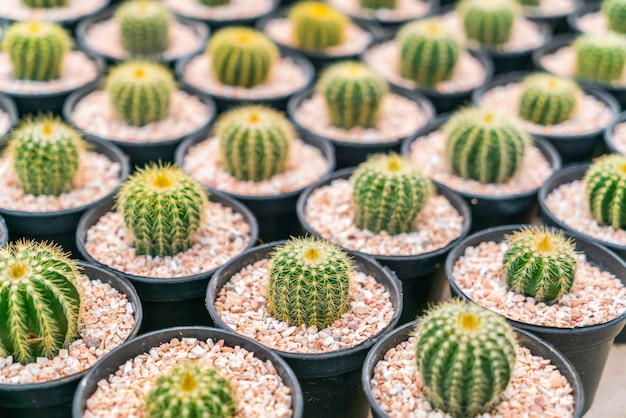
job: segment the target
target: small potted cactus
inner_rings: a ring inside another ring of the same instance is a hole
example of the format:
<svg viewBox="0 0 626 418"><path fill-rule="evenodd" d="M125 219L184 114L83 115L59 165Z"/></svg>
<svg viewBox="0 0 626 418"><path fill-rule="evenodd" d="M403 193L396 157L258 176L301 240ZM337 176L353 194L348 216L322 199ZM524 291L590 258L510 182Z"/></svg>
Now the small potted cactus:
<svg viewBox="0 0 626 418"><path fill-rule="evenodd" d="M414 20L429 16L437 12L439 5L439 1L435 0L333 0L329 0L328 4L347 15L356 22L372 25L379 25L386 29L395 29L399 26Z"/></svg>
<svg viewBox="0 0 626 418"><path fill-rule="evenodd" d="M587 1L574 13L568 17L568 23L571 31L577 33L603 33L609 31L620 33L626 33L626 22L624 19L624 12L626 9L626 2L623 0L595 0Z"/></svg>
<svg viewBox="0 0 626 418"><path fill-rule="evenodd" d="M62 25L72 32L79 20L88 17L101 11L109 5L110 0L5 0L0 3L0 18L10 21L24 21L35 20L56 23Z"/></svg>
<svg viewBox="0 0 626 418"><path fill-rule="evenodd" d="M207 24L214 30L220 28L228 26L253 26L257 20L265 17L274 11L280 4L280 0L257 0L252 2L237 0L163 0L163 4L174 13L180 16L192 19L201 20Z"/></svg>

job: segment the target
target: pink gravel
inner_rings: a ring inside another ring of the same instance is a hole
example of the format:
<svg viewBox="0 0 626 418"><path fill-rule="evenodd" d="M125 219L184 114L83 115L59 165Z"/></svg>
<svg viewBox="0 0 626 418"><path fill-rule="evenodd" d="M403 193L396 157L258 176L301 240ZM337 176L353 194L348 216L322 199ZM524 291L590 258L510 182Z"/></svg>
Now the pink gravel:
<svg viewBox="0 0 626 418"><path fill-rule="evenodd" d="M608 31L608 23L606 17L603 13L599 12L592 13L588 13L580 16L576 22L576 26L581 32L586 33L594 34L603 33Z"/></svg>
<svg viewBox="0 0 626 418"><path fill-rule="evenodd" d="M349 15L364 18L374 18L383 21L393 22L394 21L406 21L418 18L428 13L430 9L429 5L426 1L418 0L398 0L395 9L385 9L383 8L375 10L365 9L360 6L360 0L328 0L327 2L333 7Z"/></svg>
<svg viewBox="0 0 626 418"><path fill-rule="evenodd" d="M188 17L196 19L215 20L232 20L250 18L260 16L272 10L274 4L273 0L230 0L229 4L213 7L209 7L202 4L197 0L163 0L163 3L173 12Z"/></svg>
<svg viewBox="0 0 626 418"><path fill-rule="evenodd" d="M0 111L0 137L4 136L9 130L11 127L11 122L12 122L9 114L1 110Z"/></svg>
<svg viewBox="0 0 626 418"><path fill-rule="evenodd" d="M33 9L23 4L22 0L2 0L0 3L0 16L11 20L22 21L26 20L57 21L80 18L88 14L95 12L110 2L110 0L69 0L68 6L48 9Z"/></svg>
<svg viewBox="0 0 626 418"><path fill-rule="evenodd" d="M531 16L549 17L567 14L574 11L577 6L577 0L540 0L539 6L535 6L527 7L524 11L526 15Z"/></svg>

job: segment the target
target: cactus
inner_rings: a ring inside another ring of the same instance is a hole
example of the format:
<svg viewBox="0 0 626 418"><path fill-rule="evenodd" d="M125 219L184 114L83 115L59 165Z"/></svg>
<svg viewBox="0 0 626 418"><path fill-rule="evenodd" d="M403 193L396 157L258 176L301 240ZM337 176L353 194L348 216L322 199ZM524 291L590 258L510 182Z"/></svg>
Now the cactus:
<svg viewBox="0 0 626 418"><path fill-rule="evenodd" d="M200 3L206 6L211 7L216 7L226 5L230 3L230 0L200 0Z"/></svg>
<svg viewBox="0 0 626 418"><path fill-rule="evenodd" d="M295 139L295 132L289 120L280 113L272 109L261 106L245 106L228 112L220 116L216 126L215 133L220 142L220 149L227 171L238 180L247 181L259 181L266 180L284 171L291 142Z"/></svg>
<svg viewBox="0 0 626 418"><path fill-rule="evenodd" d="M289 20L294 24L294 37L293 41L296 46L308 50L322 50L342 44L344 41L345 31L350 21L348 17L329 6L321 2L309 1L304 1L293 6L289 13Z"/></svg>
<svg viewBox="0 0 626 418"><path fill-rule="evenodd" d="M610 225L617 229L626 228L626 157L618 154L602 156L594 162L589 168L585 174L584 180L586 185L586 194L591 214L598 223L602 225Z"/></svg>
<svg viewBox="0 0 626 418"><path fill-rule="evenodd" d="M16 22L9 27L2 41L2 50L7 53L11 63L13 77L18 80L27 80L44 82L59 79L62 73L65 54L71 49L72 43L70 36L62 27L54 23L40 22Z"/></svg>
<svg viewBox="0 0 626 418"><path fill-rule="evenodd" d="M533 297L536 301L549 303L554 301L570 290L574 282L576 270L576 254L572 241L565 238L561 232L555 229L541 226L531 226L516 232L507 238L508 248L503 257L503 272L509 289L517 293Z"/></svg>
<svg viewBox="0 0 626 418"><path fill-rule="evenodd" d="M609 84L613 83L622 79L626 63L626 37L610 32L599 34L585 34L578 37L574 42L572 46L576 54L575 75L579 79L596 83Z"/></svg>
<svg viewBox="0 0 626 418"><path fill-rule="evenodd" d="M155 63L140 61L130 61L121 64L111 70L106 82L105 89L109 95L115 114L127 124L133 126L142 126L146 124L164 119L169 113L171 97L176 87L173 75L167 68Z"/></svg>
<svg viewBox="0 0 626 418"><path fill-rule="evenodd" d="M373 70L358 62L349 61L332 65L325 70L319 80L316 87L317 92L324 96L330 119L333 126L347 130L356 127L370 128L377 125L381 101L389 89L384 78Z"/></svg>
<svg viewBox="0 0 626 418"><path fill-rule="evenodd" d="M170 13L166 7L159 2L150 0L132 0L121 5L115 14L115 19L119 22L120 30L120 39L122 47L132 55L145 56L154 56L162 53L168 49L169 45L169 28L172 18Z"/></svg>
<svg viewBox="0 0 626 418"><path fill-rule="evenodd" d="M604 0L601 7L602 13L606 16L607 20L608 29L614 32L625 34L626 32L626 0Z"/></svg>
<svg viewBox="0 0 626 418"><path fill-rule="evenodd" d="M74 182L79 166L79 151L84 147L84 143L78 133L58 117L44 116L25 120L12 134L7 150L13 161L13 165L21 187L26 194L39 195L58 195L73 190Z"/></svg>
<svg viewBox="0 0 626 418"><path fill-rule="evenodd" d="M126 227L133 235L133 245L138 255L164 256L171 255L188 250L194 243L195 235L201 225L207 200L207 193L199 183L191 178L180 168L170 164L150 163L143 169L138 169L121 187L116 196L116 204L123 216Z"/></svg>
<svg viewBox="0 0 626 418"><path fill-rule="evenodd" d="M522 119L532 122L539 125L557 125L570 119L576 108L581 91L574 81L547 74L534 74L525 78L522 83L522 92L520 100L519 115Z"/></svg>
<svg viewBox="0 0 626 418"><path fill-rule="evenodd" d="M216 370L208 366L201 366L195 361L187 360L175 365L171 370L160 375L157 379L154 386L148 393L146 397L144 415L148 418L178 417L195 418L230 418L236 416L237 404L230 381L219 375Z"/></svg>
<svg viewBox="0 0 626 418"><path fill-rule="evenodd" d="M514 0L464 0L458 5L458 10L462 18L464 30L467 38L478 42L488 47L495 47L507 43L511 37L514 21L519 13L517 5Z"/></svg>
<svg viewBox="0 0 626 418"><path fill-rule="evenodd" d="M265 83L269 77L273 66L280 56L278 49L274 43L262 33L250 28L242 27L228 27L217 32L208 45L207 52L211 59L211 69L216 78L223 84L250 88Z"/></svg>
<svg viewBox="0 0 626 418"><path fill-rule="evenodd" d="M361 8L376 10L379 9L387 9L391 10L396 8L397 4L397 0L360 0L360 4Z"/></svg>
<svg viewBox="0 0 626 418"><path fill-rule="evenodd" d="M39 357L54 358L60 349L68 347L78 336L78 326L80 311L80 288L77 280L79 273L77 264L64 253L60 246L39 242L20 240L0 249L0 331L0 357L13 356L13 360L25 364L35 361Z"/></svg>
<svg viewBox="0 0 626 418"><path fill-rule="evenodd" d="M359 165L357 169L352 176L353 190L352 200L354 208L356 225L362 229L367 229L376 233L383 231L394 234L415 230L415 221L431 194L433 187L429 179L406 158L393 154L388 155L378 154L369 157L367 161Z"/></svg>
<svg viewBox="0 0 626 418"><path fill-rule="evenodd" d="M441 410L456 418L474 417L489 411L499 403L510 380L516 357L516 342L513 330L503 317L478 305L457 300L451 300L429 309L415 327L416 349L415 353L417 365L423 384L422 392L434 408Z"/></svg>
<svg viewBox="0 0 626 418"><path fill-rule="evenodd" d="M519 4L523 5L521 6L532 7L536 7L540 5L541 1L542 0L517 0Z"/></svg>
<svg viewBox="0 0 626 418"><path fill-rule="evenodd" d="M33 8L40 8L44 9L55 8L67 7L70 0L22 0L22 3L28 7Z"/></svg>
<svg viewBox="0 0 626 418"><path fill-rule="evenodd" d="M267 301L269 312L276 318L293 326L315 326L320 330L329 326L350 308L349 293L350 277L354 268L352 262L347 253L332 243L312 237L306 238L292 238L284 244L276 247L272 252L270 261L268 295Z"/></svg>
<svg viewBox="0 0 626 418"><path fill-rule="evenodd" d="M530 141L530 137L518 126L514 120L491 111L477 108L468 108L455 113L444 126L444 134L446 138L446 156L450 167L453 173L464 178L476 180L483 183L501 183L506 181L516 173L521 165L525 150Z"/></svg>
<svg viewBox="0 0 626 418"><path fill-rule="evenodd" d="M462 46L454 33L445 26L439 18L431 18L413 22L406 25L401 29L396 37L396 41L400 47L400 76L413 81L420 86L431 88L441 81L449 80L453 76L459 56L462 51Z"/></svg>

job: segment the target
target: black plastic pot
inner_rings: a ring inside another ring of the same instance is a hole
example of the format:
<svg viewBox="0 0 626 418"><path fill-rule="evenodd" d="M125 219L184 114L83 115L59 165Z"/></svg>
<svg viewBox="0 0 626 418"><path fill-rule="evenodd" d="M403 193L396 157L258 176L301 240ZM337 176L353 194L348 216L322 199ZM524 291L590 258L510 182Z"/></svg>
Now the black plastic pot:
<svg viewBox="0 0 626 418"><path fill-rule="evenodd" d="M240 18L227 18L223 19L203 18L193 15L187 15L175 11L171 11L179 16L187 19L200 21L206 24L214 31L221 28L229 26L253 26L258 20L267 16L277 9L280 4L280 0L272 0L272 5L269 10L259 15Z"/></svg>
<svg viewBox="0 0 626 418"><path fill-rule="evenodd" d="M9 229L10 239L14 241L20 238L53 241L61 245L65 251L71 251L74 257L78 257L79 255L75 240L75 231L82 215L91 208L110 198L117 190L117 188L106 195L88 204L73 208L50 212L34 212L11 210L0 207L0 214L4 217ZM112 161L120 165L120 182L124 181L128 175L129 171L128 163L123 153L114 145L85 138L92 151L103 155ZM6 142L0 145L0 151L6 146Z"/></svg>
<svg viewBox="0 0 626 418"><path fill-rule="evenodd" d="M0 248L4 247L8 242L9 240L9 233L5 220L0 215Z"/></svg>
<svg viewBox="0 0 626 418"><path fill-rule="evenodd" d="M80 380L88 373L89 369L65 378L42 383L17 385L0 384L0 416L4 417L29 418L65 418L70 415L72 398ZM127 299L133 306L135 323L128 338L129 341L136 336L141 325L143 316L141 303L135 290L129 282L118 275L92 264L80 262L83 273L93 280L99 280L105 283L109 283L113 288L126 295Z"/></svg>
<svg viewBox="0 0 626 418"><path fill-rule="evenodd" d="M416 17L409 17L404 19L396 20L383 19L379 14L378 16L375 12L371 12L369 16L351 14L344 12L355 22L370 25L376 25L386 30L389 29L394 30L405 24L415 20L424 19L429 17L437 13L439 8L439 0L424 0L428 5L428 11L423 15Z"/></svg>
<svg viewBox="0 0 626 418"><path fill-rule="evenodd" d="M257 196L251 195L244 195L222 191L221 192L241 202L249 208L256 218L259 226L259 237L262 242L270 242L288 238L294 235L300 235L300 226L296 214L296 204L298 197L305 187L296 190L276 195ZM332 146L327 142L309 135L301 130L299 136L302 141L319 149L324 157L328 162L328 168L324 177L333 171L335 166L335 155ZM187 153L190 148L204 141L208 137L205 135L198 135L188 138L181 143L176 152L176 162L179 166L184 168L184 160ZM217 189L209 188L212 192Z"/></svg>
<svg viewBox="0 0 626 418"><path fill-rule="evenodd" d="M598 1L594 0L581 3L575 12L568 15L566 20L569 28L569 31L575 34L583 33L578 26L578 20L583 16L590 13L596 13L600 11L601 7L602 1Z"/></svg>
<svg viewBox="0 0 626 418"><path fill-rule="evenodd" d="M543 138L553 146L558 152L564 165L571 162L588 161L599 154L598 149L603 147L603 138L606 127L594 131L582 134L565 136L563 135L554 135L542 134L529 131L533 136ZM521 82L524 78L533 73L529 72L514 72L500 75L496 77L488 84L475 91L472 95L472 100L475 105L479 106L481 100L485 93L492 89L510 84L516 84ZM620 111L620 107L616 100L610 95L601 89L586 84L580 86L585 94L593 97L597 100L601 102L611 110L615 118Z"/></svg>
<svg viewBox="0 0 626 418"><path fill-rule="evenodd" d="M132 275L112 268L99 262L85 249L87 230L96 223L104 214L113 211L114 199L110 198L85 213L78 224L75 237L77 246L80 253L86 260L110 270L129 280L135 287L142 301L145 317L141 333L174 326L191 325L212 325L204 305L204 297L207 284L217 268L212 270L189 276L173 278L155 278ZM250 248L256 244L258 232L257 221L247 208L237 201L221 193L211 192L208 200L230 207L234 211L241 214L246 223L250 224L250 241L245 249Z"/></svg>
<svg viewBox="0 0 626 418"><path fill-rule="evenodd" d="M568 21L571 16L579 11L583 4L582 0L576 0L574 7L570 11L563 13L552 15L542 15L538 13L537 9L531 6L523 8L523 13L526 19L537 23L546 24L552 34L556 34L565 33L569 31Z"/></svg>
<svg viewBox="0 0 626 418"><path fill-rule="evenodd" d="M292 400L293 418L301 418L303 413L303 399L299 383L294 373L283 359L265 347L250 339L236 334L218 329L206 327L178 327L160 330L143 335L117 348L95 365L80 383L75 394L72 407L72 418L82 418L88 398L96 391L99 381L107 378L114 373L126 362L141 354L149 352L153 348L170 341L171 339L194 338L205 341L210 338L215 341L224 340L224 346L233 347L240 347L253 353L255 357L265 362L270 361L284 384L289 387Z"/></svg>
<svg viewBox="0 0 626 418"><path fill-rule="evenodd" d="M438 269L443 263L449 251L468 234L472 221L469 206L457 193L442 185L437 185L437 193L446 197L463 219L463 226L461 234L457 238L441 249L417 255L403 256L394 256L374 255L348 249L346 250L356 254L373 258L382 265L393 271L402 282L403 292L403 311L399 322L402 324L415 319L426 307L428 303L434 299L433 294ZM305 208L308 199L314 190L330 185L334 181L340 179L348 179L356 168L346 168L333 173L330 177L318 181L307 188L300 196L297 203L297 213L299 222L306 233L320 237L319 233L308 223L305 217Z"/></svg>
<svg viewBox="0 0 626 418"><path fill-rule="evenodd" d="M84 130L76 126L73 117L73 112L76 106L84 97L98 89L98 86L90 86L79 90L70 95L63 105L63 116L65 120L81 131L84 137L91 140L114 144L118 147L129 157L131 170L142 166L151 161L155 162L159 160L166 162L174 161L174 154L176 149L183 140L191 135L204 135L208 133L209 129L215 118L216 114L216 105L210 97L199 95L198 97L208 109L208 117L205 123L195 130L183 135L173 138L168 138L161 141L149 142L137 142L123 141L118 139L103 137ZM191 94L196 94L182 86L181 90Z"/></svg>
<svg viewBox="0 0 626 418"><path fill-rule="evenodd" d="M0 143L2 143L8 136L11 130L15 125L18 118L18 114L16 105L12 98L4 94L0 94L0 111L5 113L9 115L10 121L10 125L8 130L4 133L0 133Z"/></svg>
<svg viewBox="0 0 626 418"><path fill-rule="evenodd" d="M575 328L562 328L532 325L513 320L506 320L517 329L521 329L532 333L550 343L570 361L580 376L585 394L585 403L583 413L589 409L593 401L609 353L614 340L626 323L626 311L618 317L606 323ZM478 232L468 237L450 252L445 264L445 269L452 295L470 300L457 285L452 275L454 264L464 253L467 247L474 246L487 241L501 242L510 234L520 229L522 225L508 225ZM565 237L574 239L576 251L584 253L588 262L604 271L610 272L626 285L626 263L615 254L599 244L572 234L567 230L563 230Z"/></svg>
<svg viewBox="0 0 626 418"><path fill-rule="evenodd" d="M373 259L358 253L351 253L357 269L371 275L389 291L395 311L390 323L377 334L359 345L352 348L317 354L298 354L275 350L270 350L283 358L293 370L301 384L304 397L304 417L345 418L358 418L367 416L368 407L362 391L359 378L361 366L370 347L397 325L402 309L402 284L389 269L383 267ZM213 306L221 289L232 276L247 266L263 259L268 259L272 250L285 241L279 241L253 248L226 263L216 272L207 289L206 306L217 327L233 331L221 318Z"/></svg>
<svg viewBox="0 0 626 418"><path fill-rule="evenodd" d="M109 6L110 0L104 0L102 5L93 11L78 17L56 20L49 21L58 24L66 28L71 33L73 33L78 23L83 19L88 18L97 14L101 12ZM5 17L0 16L0 19L3 19L10 23L17 21L16 19L12 19ZM117 0L111 0L114 2Z"/></svg>
<svg viewBox="0 0 626 418"><path fill-rule="evenodd" d="M621 153L623 156L626 152L619 150L616 146L613 140L615 130L616 126L622 123L626 122L626 111L621 113L620 113L611 125L605 129L604 134L604 142L609 152L614 153Z"/></svg>
<svg viewBox="0 0 626 418"><path fill-rule="evenodd" d="M584 394L580 378L569 360L565 357L550 344L542 340L531 333L520 329L516 329L517 343L521 346L527 347L533 355L539 356L550 361L568 381L572 388L575 402L574 418L579 418L583 417ZM418 321L412 321L388 334L371 349L365 361L361 377L364 390L370 406L373 418L387 418L388 416L379 405L371 390L371 380L374 375L374 369L379 361L381 361L389 350L408 340Z"/></svg>

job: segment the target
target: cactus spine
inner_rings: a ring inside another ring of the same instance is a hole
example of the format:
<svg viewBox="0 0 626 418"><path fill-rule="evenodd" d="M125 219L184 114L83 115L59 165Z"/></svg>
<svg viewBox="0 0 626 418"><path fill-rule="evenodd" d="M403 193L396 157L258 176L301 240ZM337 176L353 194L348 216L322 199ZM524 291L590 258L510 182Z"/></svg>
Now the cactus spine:
<svg viewBox="0 0 626 418"><path fill-rule="evenodd" d="M504 255L503 262L503 272L510 290L520 294L533 297L538 302L553 302L566 293L570 291L575 279L576 267L576 255L572 241L565 238L561 232L552 228L532 226L521 230L508 237L508 248Z"/></svg>
<svg viewBox="0 0 626 418"><path fill-rule="evenodd" d="M122 47L132 55L145 56L152 56L160 54L167 50L169 46L169 26L172 19L171 15L167 8L159 2L148 0L133 0L125 3L115 12L115 19L119 22L120 28L120 38Z"/></svg>
<svg viewBox="0 0 626 418"><path fill-rule="evenodd" d="M207 51L211 59L212 72L220 82L224 84L249 88L265 83L269 77L273 66L280 56L278 49L274 43L263 34L253 29L242 27L228 27L217 32L210 42Z"/></svg>
<svg viewBox="0 0 626 418"><path fill-rule="evenodd" d="M350 308L349 294L350 279L353 269L352 261L344 251L332 243L312 237L306 238L292 238L283 245L277 246L271 254L268 294L268 310L274 317L293 326L315 326L320 330L329 326Z"/></svg>
<svg viewBox="0 0 626 418"><path fill-rule="evenodd" d="M452 299L428 310L415 327L416 349L416 360L423 384L422 392L434 408L442 410L455 418L473 417L489 411L498 404L510 380L516 357L516 342L513 330L502 316L476 305Z"/></svg>
<svg viewBox="0 0 626 418"><path fill-rule="evenodd" d="M194 361L188 360L178 364L171 369L158 377L154 386L147 395L145 405L145 417L150 418L178 417L195 418L231 418L236 415L237 403L229 380L219 375L215 369L207 366L201 366Z"/></svg>
<svg viewBox="0 0 626 418"><path fill-rule="evenodd" d="M432 192L433 187L429 179L406 158L395 154L388 155L378 154L371 157L359 166L352 176L353 188L352 198L357 226L362 229L367 229L376 233L383 231L394 234L415 230L415 220L425 205Z"/></svg>
<svg viewBox="0 0 626 418"><path fill-rule="evenodd" d="M22 0L22 3L27 6L33 8L42 8L46 9L51 8L56 8L67 7L69 0Z"/></svg>
<svg viewBox="0 0 626 418"><path fill-rule="evenodd" d="M345 31L350 21L349 18L324 3L312 1L304 1L293 6L289 14L289 18L294 26L294 40L295 45L301 48L309 50L322 50L342 44L344 40Z"/></svg>
<svg viewBox="0 0 626 418"><path fill-rule="evenodd" d="M13 77L18 80L27 80L44 82L59 79L62 73L64 56L70 50L72 43L70 36L62 27L56 24L44 22L16 22L9 27L2 41L2 49L8 54L11 64Z"/></svg>
<svg viewBox="0 0 626 418"><path fill-rule="evenodd" d="M617 229L626 228L626 157L618 154L602 156L590 166L585 175L586 193L590 211L593 217L602 225L610 225Z"/></svg>
<svg viewBox="0 0 626 418"><path fill-rule="evenodd" d="M574 42L572 46L576 53L575 76L582 80L598 83L609 84L617 81L622 78L626 64L626 38L622 35L608 32L600 34L585 34L578 37Z"/></svg>
<svg viewBox="0 0 626 418"><path fill-rule="evenodd" d="M569 120L574 112L581 92L576 83L568 79L561 78L547 74L535 74L525 78L522 83L522 92L520 100L519 114L522 119L541 125L555 125Z"/></svg>
<svg viewBox="0 0 626 418"><path fill-rule="evenodd" d="M230 3L230 0L200 0L200 3L206 6L211 7L216 7L226 5Z"/></svg>
<svg viewBox="0 0 626 418"><path fill-rule="evenodd" d="M176 166L150 163L143 169L137 170L121 187L116 197L116 204L123 216L126 227L133 235L133 245L138 255L164 256L171 255L188 250L194 243L195 235L201 225L207 200L207 193L201 185Z"/></svg>
<svg viewBox="0 0 626 418"><path fill-rule="evenodd" d="M468 108L455 113L444 126L444 133L446 137L446 154L448 162L453 173L464 178L476 180L483 183L501 183L506 181L516 173L521 165L525 149L530 141L529 137L512 119L491 111L475 108Z"/></svg>
<svg viewBox="0 0 626 418"><path fill-rule="evenodd" d="M360 0L360 6L363 8L376 10L377 9L387 9L391 10L396 8L397 4L397 0Z"/></svg>
<svg viewBox="0 0 626 418"><path fill-rule="evenodd" d="M333 126L348 130L356 127L371 128L377 124L381 102L388 90L387 84L383 77L363 64L356 62L343 62L331 66L324 71L317 84L316 88L319 93L324 96L330 119Z"/></svg>
<svg viewBox="0 0 626 418"><path fill-rule="evenodd" d="M467 38L478 42L483 45L490 47L495 47L507 43L511 37L514 21L519 12L514 0L463 0L460 4L458 9L461 15L465 32Z"/></svg>
<svg viewBox="0 0 626 418"><path fill-rule="evenodd" d="M80 312L80 290L77 278L79 273L77 264L62 251L61 247L43 242L39 243L24 240L9 244L0 250L0 331L0 357L13 356L13 360L25 364L35 361L39 357L53 358L61 349L69 346L78 336L78 324Z"/></svg>
<svg viewBox="0 0 626 418"><path fill-rule="evenodd" d="M227 171L238 180L247 181L259 181L266 180L284 171L291 142L295 139L295 132L289 120L280 113L272 109L260 106L246 106L227 112L221 116L217 123L215 132L220 142L220 151L224 160Z"/></svg>
<svg viewBox="0 0 626 418"><path fill-rule="evenodd" d="M626 0L604 0L601 9L603 13L606 17L609 30L619 33L626 34Z"/></svg>

